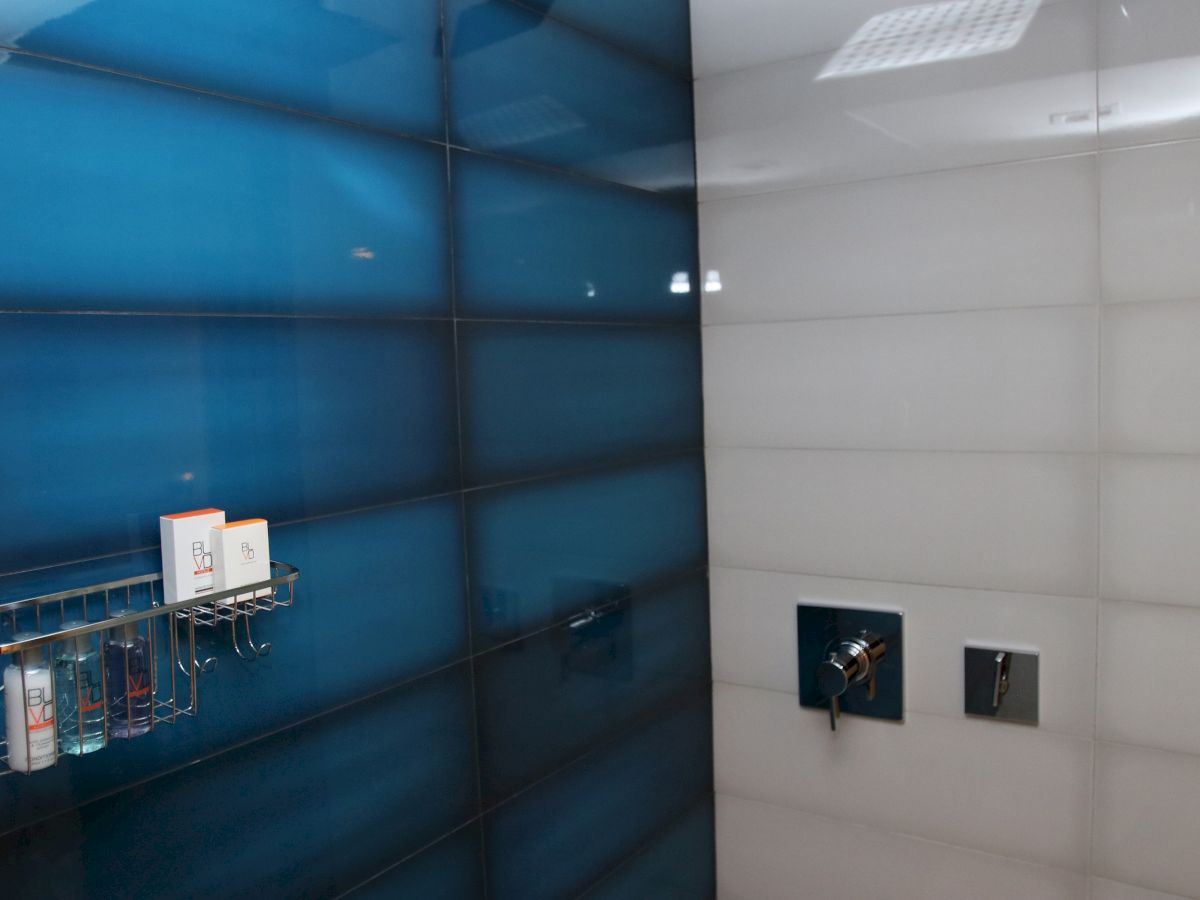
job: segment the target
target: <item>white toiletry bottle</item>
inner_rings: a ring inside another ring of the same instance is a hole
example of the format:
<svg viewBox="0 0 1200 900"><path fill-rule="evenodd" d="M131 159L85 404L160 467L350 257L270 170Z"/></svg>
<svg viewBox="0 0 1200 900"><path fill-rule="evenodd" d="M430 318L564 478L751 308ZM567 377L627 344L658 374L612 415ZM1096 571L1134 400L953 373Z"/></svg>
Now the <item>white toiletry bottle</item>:
<svg viewBox="0 0 1200 900"><path fill-rule="evenodd" d="M29 773L54 765L57 759L57 744L54 699L50 667L46 659L46 647L42 646L14 654L4 673L4 686L8 765L14 771ZM34 632L23 632L13 636L15 640L24 640L40 636Z"/></svg>

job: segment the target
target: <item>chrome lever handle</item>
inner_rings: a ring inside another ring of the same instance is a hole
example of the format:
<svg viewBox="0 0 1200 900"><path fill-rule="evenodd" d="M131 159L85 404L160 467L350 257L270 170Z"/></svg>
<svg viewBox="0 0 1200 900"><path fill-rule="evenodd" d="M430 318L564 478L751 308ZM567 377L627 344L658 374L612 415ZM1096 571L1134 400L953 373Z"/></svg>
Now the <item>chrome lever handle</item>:
<svg viewBox="0 0 1200 900"><path fill-rule="evenodd" d="M876 636L863 632L859 636L842 640L829 653L829 657L819 665L817 675L818 683L822 695L829 699L830 722L831 730L837 731L837 720L840 714L840 696L852 685L867 682L867 700L875 699L876 678L876 663L886 653L886 645Z"/></svg>
<svg viewBox="0 0 1200 900"><path fill-rule="evenodd" d="M1009 671L1012 653L1005 651L999 651L994 658L995 669L992 699L992 708L999 708L1003 695L1007 692L1009 685Z"/></svg>

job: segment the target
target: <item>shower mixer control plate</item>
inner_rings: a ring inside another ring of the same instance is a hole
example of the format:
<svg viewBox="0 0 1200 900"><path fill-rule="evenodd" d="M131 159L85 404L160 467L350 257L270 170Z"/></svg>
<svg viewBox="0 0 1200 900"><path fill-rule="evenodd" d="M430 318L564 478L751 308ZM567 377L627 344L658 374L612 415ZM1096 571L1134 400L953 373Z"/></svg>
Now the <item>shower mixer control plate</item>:
<svg viewBox="0 0 1200 900"><path fill-rule="evenodd" d="M883 610L847 608L800 604L797 608L797 632L799 656L799 697L801 707L826 709L829 714L831 728L836 730L839 716L843 713L903 721L903 634L901 613Z"/></svg>

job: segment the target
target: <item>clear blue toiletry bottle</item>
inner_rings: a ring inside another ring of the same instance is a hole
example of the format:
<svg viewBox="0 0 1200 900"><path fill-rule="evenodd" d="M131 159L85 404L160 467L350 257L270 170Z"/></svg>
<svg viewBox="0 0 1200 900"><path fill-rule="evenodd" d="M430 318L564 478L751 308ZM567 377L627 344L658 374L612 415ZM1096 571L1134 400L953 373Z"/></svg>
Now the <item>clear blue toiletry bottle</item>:
<svg viewBox="0 0 1200 900"><path fill-rule="evenodd" d="M105 743L103 683L101 669L101 656L92 633L65 641L58 645L54 663L59 746L61 753L81 755L103 748ZM70 621L63 624L63 630L84 626L84 621Z"/></svg>
<svg viewBox="0 0 1200 900"><path fill-rule="evenodd" d="M111 627L104 643L103 660L108 693L109 736L115 738L128 738L144 734L150 729L153 697L152 674L152 662L149 657L147 641L139 632L139 623L131 622ZM113 614L113 618L132 614L134 610L123 610Z"/></svg>

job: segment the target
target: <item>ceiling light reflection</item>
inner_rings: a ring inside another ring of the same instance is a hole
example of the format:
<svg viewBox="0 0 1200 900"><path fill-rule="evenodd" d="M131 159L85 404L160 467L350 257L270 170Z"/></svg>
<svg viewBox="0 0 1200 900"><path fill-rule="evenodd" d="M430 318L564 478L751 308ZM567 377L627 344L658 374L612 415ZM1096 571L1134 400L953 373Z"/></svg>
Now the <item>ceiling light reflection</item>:
<svg viewBox="0 0 1200 900"><path fill-rule="evenodd" d="M900 8L873 16L840 48L817 76L817 80L866 74L950 60L980 56L1005 51L1019 43L1042 0L941 0L934 2Z"/></svg>

